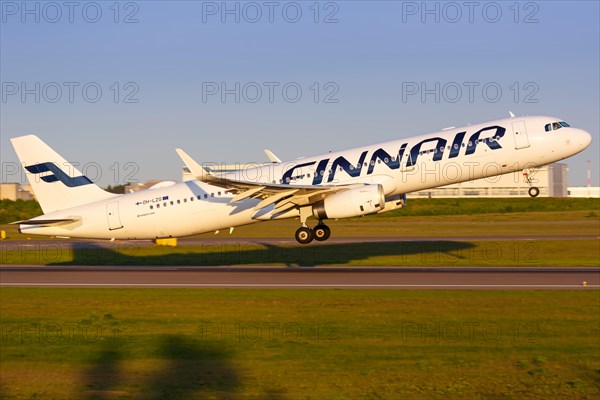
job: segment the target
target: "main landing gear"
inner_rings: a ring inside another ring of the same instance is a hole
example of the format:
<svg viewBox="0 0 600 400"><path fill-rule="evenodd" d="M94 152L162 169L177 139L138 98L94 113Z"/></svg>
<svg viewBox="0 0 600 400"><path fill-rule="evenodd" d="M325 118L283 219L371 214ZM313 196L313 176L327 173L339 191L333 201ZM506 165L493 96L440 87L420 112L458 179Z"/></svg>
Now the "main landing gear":
<svg viewBox="0 0 600 400"><path fill-rule="evenodd" d="M300 210L300 219L302 226L296 231L295 236L296 240L301 244L307 244L315 240L320 241L324 241L328 239L331 235L331 231L329 227L324 224L322 220L319 220L318 224L312 229L308 227L306 222L308 218L312 215L312 207L301 207Z"/></svg>
<svg viewBox="0 0 600 400"><path fill-rule="evenodd" d="M313 239L319 241L324 241L328 239L331 235L331 231L329 227L321 222L312 229L306 226L302 226L296 231L295 236L296 240L301 244L306 244L310 243Z"/></svg>

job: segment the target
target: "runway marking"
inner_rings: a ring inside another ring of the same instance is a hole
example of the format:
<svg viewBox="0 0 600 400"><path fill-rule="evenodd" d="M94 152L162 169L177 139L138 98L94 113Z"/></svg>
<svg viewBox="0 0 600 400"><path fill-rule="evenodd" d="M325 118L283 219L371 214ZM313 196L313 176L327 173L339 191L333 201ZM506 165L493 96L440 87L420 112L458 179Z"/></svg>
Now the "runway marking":
<svg viewBox="0 0 600 400"><path fill-rule="evenodd" d="M600 285L562 284L558 284L554 285L550 284L479 284L412 284L203 284L181 283L166 284L122 283L10 283L2 282L0 286L47 286L90 287L226 287L245 287L252 288L263 287L282 288L286 287L313 288L335 288L339 287L366 288L403 288L412 287L435 288L491 288L495 287L502 288L587 288L593 289L600 288Z"/></svg>

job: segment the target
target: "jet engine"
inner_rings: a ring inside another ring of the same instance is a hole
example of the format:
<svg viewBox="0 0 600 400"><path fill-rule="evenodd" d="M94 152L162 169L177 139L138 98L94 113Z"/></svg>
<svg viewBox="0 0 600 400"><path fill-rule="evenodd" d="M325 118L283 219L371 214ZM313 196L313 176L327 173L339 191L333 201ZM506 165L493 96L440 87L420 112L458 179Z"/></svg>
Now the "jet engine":
<svg viewBox="0 0 600 400"><path fill-rule="evenodd" d="M371 184L337 193L325 198L323 201L313 206L313 215L320 220L329 219L345 218L366 215L376 213L382 210L385 206L385 197L382 185L378 184Z"/></svg>

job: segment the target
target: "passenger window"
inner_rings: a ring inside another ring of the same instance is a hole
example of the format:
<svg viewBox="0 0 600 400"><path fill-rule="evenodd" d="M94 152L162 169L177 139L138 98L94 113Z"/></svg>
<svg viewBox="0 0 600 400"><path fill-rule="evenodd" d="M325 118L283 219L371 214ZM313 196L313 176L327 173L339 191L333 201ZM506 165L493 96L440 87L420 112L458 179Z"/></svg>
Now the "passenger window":
<svg viewBox="0 0 600 400"><path fill-rule="evenodd" d="M150 209L152 210L154 208L153 205L150 205Z"/></svg>

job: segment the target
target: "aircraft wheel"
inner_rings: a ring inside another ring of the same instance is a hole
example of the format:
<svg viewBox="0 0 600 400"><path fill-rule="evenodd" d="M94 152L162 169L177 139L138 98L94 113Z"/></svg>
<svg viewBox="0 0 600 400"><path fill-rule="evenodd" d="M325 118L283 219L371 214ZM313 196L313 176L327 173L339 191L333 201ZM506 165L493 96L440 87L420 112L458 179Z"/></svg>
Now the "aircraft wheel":
<svg viewBox="0 0 600 400"><path fill-rule="evenodd" d="M295 236L296 240L301 244L307 244L311 242L314 238L314 235L312 230L306 227L301 227L296 231Z"/></svg>
<svg viewBox="0 0 600 400"><path fill-rule="evenodd" d="M327 240L330 236L331 235L331 231L329 227L328 226L323 224L319 224L313 229L314 237L315 240L319 241L323 241Z"/></svg>
<svg viewBox="0 0 600 400"><path fill-rule="evenodd" d="M530 187L528 191L529 195L532 197L536 197L538 196L540 192L539 188L535 187Z"/></svg>

